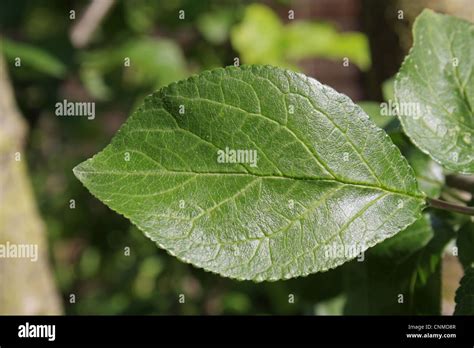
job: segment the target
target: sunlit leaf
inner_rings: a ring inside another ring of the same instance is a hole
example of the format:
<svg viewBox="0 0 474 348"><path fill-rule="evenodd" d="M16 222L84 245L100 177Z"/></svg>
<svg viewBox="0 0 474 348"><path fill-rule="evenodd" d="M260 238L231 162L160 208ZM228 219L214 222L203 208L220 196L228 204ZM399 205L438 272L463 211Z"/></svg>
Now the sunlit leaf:
<svg viewBox="0 0 474 348"><path fill-rule="evenodd" d="M74 173L91 192L111 208L127 217L161 247L184 261L228 277L261 281L290 278L333 268L355 257L358 253L398 233L417 219L424 204L424 196L419 190L412 170L383 130L375 126L365 113L347 97L308 77L278 68L266 66L247 66L240 68L217 69L171 85L150 96L121 129L107 148L75 168ZM241 157L231 155L230 150L242 150Z"/></svg>

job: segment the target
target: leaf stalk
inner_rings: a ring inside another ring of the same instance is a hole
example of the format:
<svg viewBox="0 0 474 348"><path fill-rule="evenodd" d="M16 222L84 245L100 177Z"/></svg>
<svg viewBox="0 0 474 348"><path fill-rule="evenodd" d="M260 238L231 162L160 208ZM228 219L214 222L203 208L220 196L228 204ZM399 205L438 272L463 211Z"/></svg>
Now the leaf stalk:
<svg viewBox="0 0 474 348"><path fill-rule="evenodd" d="M433 198L428 198L427 201L430 206L434 208L450 211L467 215L474 216L474 207L472 207L464 206Z"/></svg>

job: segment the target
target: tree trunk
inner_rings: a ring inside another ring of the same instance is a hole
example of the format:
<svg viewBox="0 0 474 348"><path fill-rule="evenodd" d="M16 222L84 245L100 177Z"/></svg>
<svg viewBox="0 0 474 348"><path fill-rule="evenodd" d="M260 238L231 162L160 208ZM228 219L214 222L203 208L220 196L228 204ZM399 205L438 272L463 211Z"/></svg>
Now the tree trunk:
<svg viewBox="0 0 474 348"><path fill-rule="evenodd" d="M49 257L45 227L38 213L28 175L25 161L24 144L27 128L15 102L14 95L7 73L6 62L0 53L0 315L17 315L62 314L62 308L60 300L49 265Z"/></svg>

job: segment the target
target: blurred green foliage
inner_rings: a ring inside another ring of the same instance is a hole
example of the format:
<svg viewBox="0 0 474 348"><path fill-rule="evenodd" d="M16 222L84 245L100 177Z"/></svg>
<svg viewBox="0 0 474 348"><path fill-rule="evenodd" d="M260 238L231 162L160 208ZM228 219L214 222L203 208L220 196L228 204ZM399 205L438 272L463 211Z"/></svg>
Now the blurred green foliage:
<svg viewBox="0 0 474 348"><path fill-rule="evenodd" d="M11 61L15 61L16 58L22 58L16 62L14 62L20 66L24 66L33 70L59 78L64 76L66 68L62 62L44 50L31 45L20 43L3 38L1 48L7 60ZM28 74L27 70L24 74ZM25 70L19 70L23 72Z"/></svg>
<svg viewBox="0 0 474 348"><path fill-rule="evenodd" d="M247 7L242 22L232 30L231 39L234 48L240 53L243 63L250 64L268 64L285 67L297 70L297 60L317 57L341 60L347 58L361 69L366 71L370 66L370 52L367 38L364 34L356 32L339 33L332 24L326 23L297 20L292 21L288 24L284 25L276 14L269 8L260 4L252 4Z"/></svg>
<svg viewBox="0 0 474 348"><path fill-rule="evenodd" d="M232 9L221 9L221 10L203 14L198 18L197 23L197 27L198 29L206 40L215 45L222 44L228 39L229 35L232 25L235 21L235 12L232 11Z"/></svg>
<svg viewBox="0 0 474 348"><path fill-rule="evenodd" d="M337 59L347 57L362 70L370 68L370 55L366 37L360 33L340 33L329 23L295 20L285 25L269 7L244 1L190 0L160 1L136 0L117 2L105 19L86 48L77 49L72 46L68 33L77 22L88 2L5 0L0 4L1 50L6 54L19 105L31 128L27 151L27 158L40 210L47 225L54 271L68 314L335 314L348 313L365 314L373 312L374 283L366 279L372 273L356 262L325 272L294 280L257 284L225 279L180 262L153 244L124 218L111 211L89 194L73 176L72 167L104 147L142 98L162 86L201 70L232 64L234 57L240 56L243 63L259 63L279 65L297 69L298 60L310 57ZM411 273L424 280L419 286L416 296L423 296L427 278L438 272L441 241L433 246L436 250L433 262L418 249L406 265ZM92 100L96 102L96 117L93 122L83 118L59 118L54 116L54 104L66 98L72 100ZM396 124L384 121L383 127L392 127L391 136L406 154L413 149ZM391 263L374 252L373 273L378 275L377 264ZM451 225L458 226L467 223L465 219L449 215ZM22 67L14 67L14 57L22 57ZM68 18L71 8L78 12L75 21ZM289 10L290 1L280 1L278 5ZM400 309L388 306L385 315ZM185 20L179 18L180 9L185 9ZM181 293L185 296L185 303L179 302ZM130 66L125 66L125 58L130 58ZM403 277L403 284L412 284Z"/></svg>
<svg viewBox="0 0 474 348"><path fill-rule="evenodd" d="M94 97L100 99L108 99L112 98L113 87L105 82L106 77L113 80L114 75L122 75L122 84L139 87L143 87L149 90L155 90L162 86L186 77L187 73L186 64L182 51L176 43L167 39L157 39L145 37L137 39L131 39L122 44L110 48L94 50L83 54L81 58L81 78L89 93ZM112 84L118 82L112 80Z"/></svg>

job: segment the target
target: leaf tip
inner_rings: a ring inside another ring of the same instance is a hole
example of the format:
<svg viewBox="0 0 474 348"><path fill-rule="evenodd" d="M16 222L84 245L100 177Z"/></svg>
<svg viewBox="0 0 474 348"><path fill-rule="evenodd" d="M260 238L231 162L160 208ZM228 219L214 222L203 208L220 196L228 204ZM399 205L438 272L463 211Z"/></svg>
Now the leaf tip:
<svg viewBox="0 0 474 348"><path fill-rule="evenodd" d="M72 170L77 179L83 183L86 181L87 173L84 169L85 165L86 162L83 162L74 167Z"/></svg>

